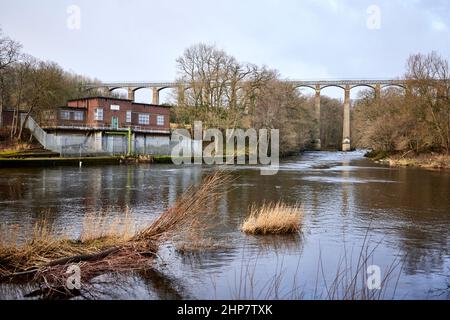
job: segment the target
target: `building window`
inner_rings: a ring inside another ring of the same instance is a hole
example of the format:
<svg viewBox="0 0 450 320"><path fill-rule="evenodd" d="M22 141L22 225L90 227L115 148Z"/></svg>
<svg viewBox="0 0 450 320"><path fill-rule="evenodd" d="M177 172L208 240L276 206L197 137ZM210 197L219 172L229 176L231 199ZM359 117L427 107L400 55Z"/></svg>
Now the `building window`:
<svg viewBox="0 0 450 320"><path fill-rule="evenodd" d="M132 121L132 111L127 111L126 114L126 121L127 123L131 123Z"/></svg>
<svg viewBox="0 0 450 320"><path fill-rule="evenodd" d="M95 111L94 115L95 119L95 121L103 121L103 109L101 108L96 108Z"/></svg>
<svg viewBox="0 0 450 320"><path fill-rule="evenodd" d="M150 123L150 115L148 114L139 114L139 124L142 125L149 125Z"/></svg>
<svg viewBox="0 0 450 320"><path fill-rule="evenodd" d="M157 125L160 126L164 126L165 122L165 117L162 115L158 115L157 118Z"/></svg>
<svg viewBox="0 0 450 320"><path fill-rule="evenodd" d="M78 111L74 113L74 120L79 121L83 121L84 119L84 113L80 111Z"/></svg>
<svg viewBox="0 0 450 320"><path fill-rule="evenodd" d="M61 120L70 120L70 112L68 111L61 111L60 116L61 116Z"/></svg>

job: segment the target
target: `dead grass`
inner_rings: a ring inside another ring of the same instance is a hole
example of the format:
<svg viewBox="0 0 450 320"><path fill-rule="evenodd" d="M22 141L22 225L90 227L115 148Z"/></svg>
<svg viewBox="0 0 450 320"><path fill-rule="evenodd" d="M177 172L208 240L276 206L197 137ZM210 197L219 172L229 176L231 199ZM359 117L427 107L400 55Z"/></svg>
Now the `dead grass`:
<svg viewBox="0 0 450 320"><path fill-rule="evenodd" d="M136 235L133 240L147 239L156 241L160 241L175 236L183 235L194 232L204 231L204 228L215 214L211 209L213 204L226 189L226 186L231 179L222 172L218 172L205 178L199 187L192 186L188 188L182 196L178 198L172 207L167 210L153 223L149 227Z"/></svg>
<svg viewBox="0 0 450 320"><path fill-rule="evenodd" d="M398 155L389 157L386 161L390 166L397 167L417 167L429 169L450 169L450 155L432 154L420 154L422 155L410 156L402 156Z"/></svg>
<svg viewBox="0 0 450 320"><path fill-rule="evenodd" d="M115 242L128 242L136 233L136 227L134 223L134 217L127 206L124 217L117 215L111 219L109 214L88 213L84 219L82 230L80 237L80 242L85 242L94 241L98 239L115 239Z"/></svg>
<svg viewBox="0 0 450 320"><path fill-rule="evenodd" d="M84 220L81 234L78 240L69 239L61 230L56 230L50 222L45 218L36 223L31 232L24 230L26 240L22 242L18 240L20 231L18 226L2 226L0 240L0 277L4 277L14 273L32 270L44 267L54 261L66 257L85 255L92 255L115 246L126 245L132 236L131 232L132 228L131 223L132 219L128 209L124 217L117 216L112 219L108 219L105 215L89 213Z"/></svg>
<svg viewBox="0 0 450 320"><path fill-rule="evenodd" d="M0 145L0 156L9 155L21 152L26 151L32 148L34 146L28 143L12 143L14 144L4 145Z"/></svg>
<svg viewBox="0 0 450 320"><path fill-rule="evenodd" d="M252 206L250 210L250 215L244 222L241 227L242 231L248 234L260 235L277 234L290 234L299 232L303 215L303 209L298 206L289 206L279 202L277 203L273 203L265 204L260 207Z"/></svg>
<svg viewBox="0 0 450 320"><path fill-rule="evenodd" d="M76 240L69 239L59 235L45 219L36 225L32 234L27 241L19 244L13 227L0 236L0 283L15 281L26 283L30 282L37 283L44 288L40 292L49 297L53 294L72 294L65 289L66 270L68 265L78 264L82 270L82 282L87 282L100 274L125 271L144 270L151 267L159 245L175 236L179 237L184 234L195 233L206 226L210 216L214 214L210 209L212 204L225 189L223 184L227 182L227 177L220 171L206 177L198 187L192 186L177 200L175 204L164 212L150 225L141 231L136 231L128 211L122 218L109 219L95 214L88 214L83 223L83 228L80 238Z"/></svg>

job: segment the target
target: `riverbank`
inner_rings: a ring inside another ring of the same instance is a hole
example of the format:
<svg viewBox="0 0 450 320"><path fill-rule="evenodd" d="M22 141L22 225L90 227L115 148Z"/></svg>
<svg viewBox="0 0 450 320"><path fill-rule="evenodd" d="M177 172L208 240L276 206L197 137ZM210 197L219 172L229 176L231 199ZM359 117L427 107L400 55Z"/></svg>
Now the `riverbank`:
<svg viewBox="0 0 450 320"><path fill-rule="evenodd" d="M100 165L145 164L173 164L176 159L181 163L195 163L195 158L172 157L171 155L150 155L128 156L109 156L75 157L66 158L57 156L53 153L49 153L46 157L44 153L38 153L34 154L25 152L0 152L0 168L25 167L42 167L65 166L78 166L93 165ZM245 157L247 164L249 161L249 157L247 154ZM223 163L227 162L229 158L225 157L223 159ZM205 159L201 159L202 163L209 163ZM235 156L235 161L237 161L238 156Z"/></svg>
<svg viewBox="0 0 450 320"><path fill-rule="evenodd" d="M378 163L384 164L388 165L392 167L415 167L429 169L450 169L450 155L446 155L433 153L421 154L413 154L415 153L404 154L396 153L398 154L393 154L385 152L377 152L373 151L366 154L366 157Z"/></svg>
<svg viewBox="0 0 450 320"><path fill-rule="evenodd" d="M144 157L124 157L104 156L102 157L88 157L66 158L45 157L39 158L0 158L0 168L11 168L34 167L46 167L69 166L106 165L134 164L145 163L156 163L160 164L173 162L170 156L151 156L143 158Z"/></svg>
<svg viewBox="0 0 450 320"><path fill-rule="evenodd" d="M114 157L94 157L90 158L29 158L25 159L15 158L0 158L0 168L42 167L69 166L74 166L87 165L116 165L121 164L122 159Z"/></svg>

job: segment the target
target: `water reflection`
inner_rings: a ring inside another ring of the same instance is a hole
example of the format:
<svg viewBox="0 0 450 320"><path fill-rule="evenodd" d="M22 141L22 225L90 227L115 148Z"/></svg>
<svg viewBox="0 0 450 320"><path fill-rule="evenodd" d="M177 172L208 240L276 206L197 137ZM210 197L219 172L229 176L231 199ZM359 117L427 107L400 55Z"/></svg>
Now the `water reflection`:
<svg viewBox="0 0 450 320"><path fill-rule="evenodd" d="M285 261L285 275L297 275L302 279L315 279L320 251L330 271L338 262L344 245L357 250L361 247L368 229L371 242L379 244L374 262L384 268L399 256L406 258L399 290L400 297L427 298L431 289L446 287L450 266L450 173L443 171L429 171L413 169L393 169L374 164L364 159L361 153L311 153L284 161L277 176L261 176L258 167L239 166L228 171L235 178L230 189L211 210L218 213L211 237L216 241L229 243L228 248L204 254L191 256L178 255L174 249L164 249L161 254L174 278L183 280L184 286L190 288L190 293L179 293L197 298L230 298L236 275L245 259L255 260L260 257L257 274L262 278L275 269L277 259ZM113 216L125 213L129 207L138 224L143 225L150 222L192 184L200 183L202 177L213 169L208 167L178 167L167 165L143 165L73 168L17 169L0 170L0 214L2 223L18 224L25 229L46 215L56 227L66 229L76 236L87 213L98 212ZM301 204L305 211L302 236L294 238L246 236L238 230L251 205L280 200L290 204ZM154 287L149 279L131 277L129 285L135 289L133 295L122 290L118 296L128 298L133 296L163 298L165 289L171 298L177 296L162 279L160 289ZM305 298L313 297L314 286L304 282ZM1 296L16 296L0 291ZM287 287L292 279L284 281ZM209 277L214 277L213 285Z"/></svg>

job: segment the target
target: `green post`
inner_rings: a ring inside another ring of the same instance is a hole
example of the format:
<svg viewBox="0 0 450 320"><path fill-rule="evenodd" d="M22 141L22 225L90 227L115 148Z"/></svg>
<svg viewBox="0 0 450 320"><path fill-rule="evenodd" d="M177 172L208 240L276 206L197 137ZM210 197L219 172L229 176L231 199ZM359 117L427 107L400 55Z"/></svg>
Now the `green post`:
<svg viewBox="0 0 450 320"><path fill-rule="evenodd" d="M132 154L132 131L129 127L127 131L120 131L108 132L104 132L108 135L117 135L126 136L128 137L128 141L127 156L131 156Z"/></svg>
<svg viewBox="0 0 450 320"><path fill-rule="evenodd" d="M132 146L132 132L130 126L128 129L128 156L131 156L132 152L131 148Z"/></svg>

